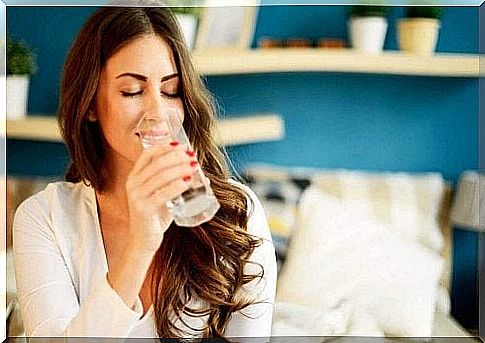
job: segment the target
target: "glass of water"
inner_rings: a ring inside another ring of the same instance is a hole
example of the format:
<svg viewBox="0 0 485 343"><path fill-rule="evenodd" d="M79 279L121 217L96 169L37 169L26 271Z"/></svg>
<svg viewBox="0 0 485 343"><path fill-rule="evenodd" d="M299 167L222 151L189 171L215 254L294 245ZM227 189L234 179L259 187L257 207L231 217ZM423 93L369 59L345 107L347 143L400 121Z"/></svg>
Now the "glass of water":
<svg viewBox="0 0 485 343"><path fill-rule="evenodd" d="M204 174L200 166L197 166L195 172L189 181L189 188L179 196L167 203L168 210L174 215L174 222L179 226L192 227L197 226L212 219L220 207L220 205L210 186L210 181ZM153 115L145 115L138 124L137 131L144 149L148 149L152 146L162 144L168 144L173 141L177 141L188 149L192 150L189 140L183 128L182 121L176 109L172 108L164 109L163 114Z"/></svg>

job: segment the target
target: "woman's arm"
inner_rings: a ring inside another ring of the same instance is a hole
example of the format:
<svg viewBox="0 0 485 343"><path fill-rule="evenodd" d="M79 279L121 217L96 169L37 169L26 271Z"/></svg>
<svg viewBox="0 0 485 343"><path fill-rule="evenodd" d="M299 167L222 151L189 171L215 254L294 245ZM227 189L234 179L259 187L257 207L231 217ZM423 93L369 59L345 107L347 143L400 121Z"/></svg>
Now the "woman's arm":
<svg viewBox="0 0 485 343"><path fill-rule="evenodd" d="M258 274L260 271L259 263L264 269L263 279L258 277L242 287L241 296L259 303L255 303L240 311L232 314L231 318L226 328L225 333L225 337L269 337L271 334L271 329L276 289L277 271L275 252L267 222L261 203L249 188L243 187L249 193L254 204L254 210L248 221L248 232L263 239L262 245L256 248L249 260L257 264L247 263L244 272L247 274Z"/></svg>
<svg viewBox="0 0 485 343"><path fill-rule="evenodd" d="M131 310L114 290L110 286L106 277L102 278L80 307L79 298L66 263L62 254L51 226L46 204L41 204L39 197L35 196L22 203L16 213L14 222L13 233L15 273L19 300L26 336L47 336L52 337L59 336L126 337L142 314ZM133 268L126 264L126 268Z"/></svg>
<svg viewBox="0 0 485 343"><path fill-rule="evenodd" d="M21 308L25 323L25 330L28 336L59 336L126 337L142 314L131 310L134 306L151 262L173 218L166 207L167 201L174 198L187 189L188 184L183 177L196 171L192 155L186 153L186 146L158 145L144 150L137 160L126 182L126 189L130 220L129 229L129 242L122 255L111 267L107 276L103 277L81 306L68 267L65 262L50 223L49 205L40 203L41 196L32 197L22 204L17 211L14 221L14 254L17 286Z"/></svg>

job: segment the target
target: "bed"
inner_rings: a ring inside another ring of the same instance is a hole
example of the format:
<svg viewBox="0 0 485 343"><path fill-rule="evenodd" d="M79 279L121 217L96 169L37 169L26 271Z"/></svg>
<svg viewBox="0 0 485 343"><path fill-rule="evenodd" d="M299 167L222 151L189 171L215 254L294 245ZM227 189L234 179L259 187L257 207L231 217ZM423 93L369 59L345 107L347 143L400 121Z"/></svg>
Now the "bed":
<svg viewBox="0 0 485 343"><path fill-rule="evenodd" d="M460 342L475 342L474 338L450 316L451 232L448 216L451 200L451 190L439 173L410 174L400 173L375 173L346 170L314 170L261 165L252 165L244 174L261 201L267 215L277 252L279 275L272 334L275 341L287 341L289 337L306 337L305 341L324 336L336 341L352 337L460 337ZM11 219L17 204L30 194L42 189L49 180L9 179L8 184L8 206L7 225L11 226ZM15 301L15 286L11 259L10 238L7 234L7 301L9 305L8 336L23 336L22 322Z"/></svg>
<svg viewBox="0 0 485 343"><path fill-rule="evenodd" d="M279 274L272 333L276 337L313 337L317 336L336 337L459 337L460 342L476 342L475 338L456 322L450 314L450 295L452 235L449 214L452 198L451 187L439 173L372 172L346 169L326 170L281 167L269 165L252 165L247 168L244 174L261 201L267 216L277 253Z"/></svg>

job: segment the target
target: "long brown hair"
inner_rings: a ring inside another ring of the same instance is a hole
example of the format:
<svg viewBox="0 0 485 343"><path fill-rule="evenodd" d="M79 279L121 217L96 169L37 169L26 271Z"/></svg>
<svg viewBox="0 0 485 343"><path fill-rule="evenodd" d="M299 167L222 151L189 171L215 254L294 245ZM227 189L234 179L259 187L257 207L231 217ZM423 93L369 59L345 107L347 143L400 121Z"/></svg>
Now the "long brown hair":
<svg viewBox="0 0 485 343"><path fill-rule="evenodd" d="M163 38L171 47L182 84L182 96L185 112L184 125L192 145L198 153L199 162L210 181L221 208L212 220L194 228L179 228L173 223L165 233L163 241L154 258L152 281L152 292L158 333L160 337L182 337L185 331L173 324L184 314L191 316L208 316L207 324L202 331L202 337L222 337L232 313L250 305L249 300L236 297L243 285L262 275L264 269L257 275L246 275L243 270L251 254L261 241L247 232L248 208L252 208L249 197L242 189L229 181L230 175L224 152L217 147L211 134L216 111L212 98L194 69L175 18L167 8L137 8L105 7L96 11L82 28L75 40L66 61L63 74L58 120L71 160L65 179L72 182L84 182L101 192L106 188L106 173L104 169L104 142L98 123L88 121L88 111L93 107L101 70L109 58L124 45L147 34L156 34ZM192 299L202 299L206 307L194 309L187 306Z"/></svg>

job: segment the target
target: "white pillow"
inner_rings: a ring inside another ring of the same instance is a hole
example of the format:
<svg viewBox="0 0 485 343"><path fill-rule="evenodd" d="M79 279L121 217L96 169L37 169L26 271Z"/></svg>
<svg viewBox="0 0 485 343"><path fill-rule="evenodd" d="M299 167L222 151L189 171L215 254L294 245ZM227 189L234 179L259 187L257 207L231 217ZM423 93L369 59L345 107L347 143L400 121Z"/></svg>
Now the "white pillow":
<svg viewBox="0 0 485 343"><path fill-rule="evenodd" d="M390 336L431 336L436 296L443 261L439 256L419 244L403 238L391 227L382 223L364 207L348 202L344 202L311 186L304 193L301 199L297 228L294 233L286 261L279 279L277 297L278 301L290 302L324 309L344 301L350 301L357 307L374 317L383 331Z"/></svg>
<svg viewBox="0 0 485 343"><path fill-rule="evenodd" d="M318 172L312 179L313 184L318 185L319 189L346 201L353 201L358 202L360 206L365 207L385 224L390 224L394 230L408 239L418 242L440 254L443 248L444 243L438 221L441 202L444 195L445 185L442 175L438 173L407 173L385 172L380 173L348 170Z"/></svg>

